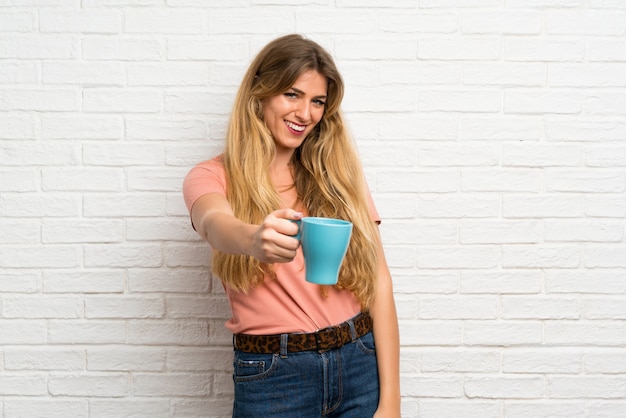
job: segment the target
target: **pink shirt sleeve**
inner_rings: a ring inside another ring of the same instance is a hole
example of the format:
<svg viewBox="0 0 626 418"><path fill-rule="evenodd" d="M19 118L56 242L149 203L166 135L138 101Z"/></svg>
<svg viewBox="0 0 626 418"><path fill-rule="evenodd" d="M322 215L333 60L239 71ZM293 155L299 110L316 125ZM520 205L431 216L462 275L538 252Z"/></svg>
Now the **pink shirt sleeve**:
<svg viewBox="0 0 626 418"><path fill-rule="evenodd" d="M226 183L225 172L221 157L216 157L214 159L202 162L191 169L183 181L183 195L188 211L191 212L191 209L196 200L202 196L209 193L218 193L226 196Z"/></svg>

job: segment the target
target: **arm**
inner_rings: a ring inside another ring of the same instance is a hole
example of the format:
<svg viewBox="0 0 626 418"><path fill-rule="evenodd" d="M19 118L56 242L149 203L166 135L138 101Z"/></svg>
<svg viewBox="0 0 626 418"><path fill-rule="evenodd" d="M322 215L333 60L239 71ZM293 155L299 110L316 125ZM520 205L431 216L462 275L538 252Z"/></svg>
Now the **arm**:
<svg viewBox="0 0 626 418"><path fill-rule="evenodd" d="M199 235L213 247L225 253L231 254L250 255L265 263L284 262L291 261L295 255L299 244L298 240L289 235L297 234L298 227L287 219L300 219L301 214L291 209L282 209L269 214L263 221L261 225L248 224L236 218L225 196L218 193L208 193L197 199L193 205L191 212L191 219Z"/></svg>
<svg viewBox="0 0 626 418"><path fill-rule="evenodd" d="M370 309L374 324L373 329L376 347L380 388L379 407L374 417L400 417L400 396L399 355L399 330L391 277L379 235L378 240L378 281L375 299Z"/></svg>

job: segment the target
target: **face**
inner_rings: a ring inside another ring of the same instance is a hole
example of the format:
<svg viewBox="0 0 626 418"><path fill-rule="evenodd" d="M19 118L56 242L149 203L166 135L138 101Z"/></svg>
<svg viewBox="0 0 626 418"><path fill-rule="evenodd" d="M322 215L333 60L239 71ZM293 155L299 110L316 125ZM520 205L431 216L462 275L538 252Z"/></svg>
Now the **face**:
<svg viewBox="0 0 626 418"><path fill-rule="evenodd" d="M327 95L327 79L316 71L311 70L302 74L286 92L276 95L265 100L263 110L264 120L272 135L278 151L292 151L299 147L307 136L321 120L324 112Z"/></svg>

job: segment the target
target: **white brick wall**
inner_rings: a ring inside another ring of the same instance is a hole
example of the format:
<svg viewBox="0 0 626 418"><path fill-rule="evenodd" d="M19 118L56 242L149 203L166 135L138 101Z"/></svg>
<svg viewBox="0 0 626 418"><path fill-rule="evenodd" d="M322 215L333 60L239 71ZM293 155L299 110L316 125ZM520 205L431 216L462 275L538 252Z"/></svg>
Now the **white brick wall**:
<svg viewBox="0 0 626 418"><path fill-rule="evenodd" d="M332 50L348 84L344 108L361 152L368 179L384 221L382 229L394 280L402 334L403 417L626 418L626 2L615 0L408 0L385 2L366 0L0 0L0 418L229 417L232 393L229 336L222 325L229 311L220 283L208 277L208 251L191 229L180 194L182 178L191 166L219 150L236 87L250 59L262 45L279 34L301 31Z"/></svg>

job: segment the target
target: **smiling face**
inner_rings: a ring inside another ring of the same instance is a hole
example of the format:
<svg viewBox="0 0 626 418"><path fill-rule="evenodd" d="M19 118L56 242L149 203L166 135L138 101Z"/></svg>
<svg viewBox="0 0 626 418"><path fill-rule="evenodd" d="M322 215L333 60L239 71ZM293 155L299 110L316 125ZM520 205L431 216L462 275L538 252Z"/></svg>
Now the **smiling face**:
<svg viewBox="0 0 626 418"><path fill-rule="evenodd" d="M266 99L263 104L263 118L273 137L278 152L292 152L298 148L319 122L324 114L328 85L327 79L315 70L309 70L300 75L292 86L285 92Z"/></svg>

